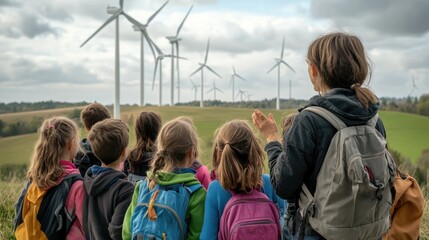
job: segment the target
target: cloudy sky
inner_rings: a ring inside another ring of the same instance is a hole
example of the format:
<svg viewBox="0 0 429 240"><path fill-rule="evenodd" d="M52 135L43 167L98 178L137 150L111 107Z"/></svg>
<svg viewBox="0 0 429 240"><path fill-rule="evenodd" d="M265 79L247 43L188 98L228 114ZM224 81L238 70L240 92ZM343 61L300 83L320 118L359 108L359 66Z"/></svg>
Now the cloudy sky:
<svg viewBox="0 0 429 240"><path fill-rule="evenodd" d="M324 33L341 30L354 33L360 36L373 63L373 76L369 85L378 96L393 97L405 97L411 93L413 75L417 87L410 95L418 96L429 92L429 0L348 0L196 0L171 0L148 26L148 33L164 53L170 53L171 47L165 36L173 35L191 5L195 5L180 33L182 40L180 44L181 56L189 59L181 61L181 102L194 100L191 80L199 84L200 74L188 77L204 60L207 39L212 39L207 64L222 76L221 79L205 70L205 92L213 87L213 80L224 93L218 93L216 97L231 102L232 92L230 81L233 67L247 82L236 80L236 91L240 89L249 93L251 99L274 98L276 93L277 71L266 74L280 55L283 38L285 38L285 61L295 69L296 74L283 67L281 71L281 98L289 98L289 81L292 81L292 98L307 99L315 94L308 78L305 58L308 45L316 37ZM108 25L83 47L79 47L109 16L106 12L106 6L119 6L119 0L97 1L0 0L0 102L53 100L64 101L96 101L106 104L114 103L114 22ZM140 63L140 35L124 17L120 15L120 51L121 103L139 103ZM161 0L124 0L124 11L139 21L143 23L165 2ZM158 75L152 92L154 61L146 44L145 51L145 102L158 104ZM163 61L163 104L170 103L170 58ZM213 93L204 95L206 99L213 99Z"/></svg>

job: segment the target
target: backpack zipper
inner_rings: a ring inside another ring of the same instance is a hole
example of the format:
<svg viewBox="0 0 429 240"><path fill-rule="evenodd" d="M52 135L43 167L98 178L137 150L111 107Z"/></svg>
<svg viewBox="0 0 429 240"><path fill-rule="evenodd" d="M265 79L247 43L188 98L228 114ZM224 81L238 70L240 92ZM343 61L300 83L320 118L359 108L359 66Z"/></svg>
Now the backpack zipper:
<svg viewBox="0 0 429 240"><path fill-rule="evenodd" d="M229 211L232 207L238 204L245 203L250 203L259 202L257 203L266 202L272 202L268 199L264 198L251 198L247 199L243 199L235 201L234 203L228 206L228 208L224 209L223 213L224 212Z"/></svg>
<svg viewBox="0 0 429 240"><path fill-rule="evenodd" d="M243 222L234 226L230 231L229 239L232 239L232 236L235 231L240 227L251 225L268 224L276 224L271 221L272 220L266 219L261 219L263 220L258 220L254 221L250 220L250 221Z"/></svg>
<svg viewBox="0 0 429 240"><path fill-rule="evenodd" d="M179 216L176 211L172 208L166 205L155 203L153 205L158 207L163 208L167 210L172 213L179 225L181 234L181 239L185 239L184 234L183 226ZM149 204L147 203L140 203L137 205L149 207Z"/></svg>

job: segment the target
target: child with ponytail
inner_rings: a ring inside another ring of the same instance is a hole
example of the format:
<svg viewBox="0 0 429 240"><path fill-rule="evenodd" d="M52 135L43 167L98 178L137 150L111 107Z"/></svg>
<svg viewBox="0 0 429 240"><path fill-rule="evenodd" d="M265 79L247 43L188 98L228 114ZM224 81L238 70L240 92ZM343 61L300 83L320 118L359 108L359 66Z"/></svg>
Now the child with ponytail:
<svg viewBox="0 0 429 240"><path fill-rule="evenodd" d="M79 171L74 165L72 161L79 148L79 131L77 125L70 119L63 117L54 117L44 121L38 131L39 135L31 161L27 177L29 181L17 202L16 206L15 235L16 239L85 239L82 223L82 204L85 193L84 192L82 178Z"/></svg>
<svg viewBox="0 0 429 240"><path fill-rule="evenodd" d="M198 154L198 140L194 127L187 121L178 118L167 122L161 129L157 139L157 150L152 161L150 170L147 174L146 180L139 181L136 185L130 206L129 206L124 220L122 235L123 239L132 239L141 237L144 239L155 236L161 239L199 239L203 221L204 213L204 203L206 194L205 190L195 177L195 171L190 167ZM160 205L167 206L175 212L180 220L166 214L167 210L156 206ZM182 204L176 204L184 197L183 194L187 194L187 201ZM183 228L180 233L172 229L179 225ZM187 191L180 191L185 188ZM169 222L165 222L167 217ZM162 203L158 201L167 201Z"/></svg>

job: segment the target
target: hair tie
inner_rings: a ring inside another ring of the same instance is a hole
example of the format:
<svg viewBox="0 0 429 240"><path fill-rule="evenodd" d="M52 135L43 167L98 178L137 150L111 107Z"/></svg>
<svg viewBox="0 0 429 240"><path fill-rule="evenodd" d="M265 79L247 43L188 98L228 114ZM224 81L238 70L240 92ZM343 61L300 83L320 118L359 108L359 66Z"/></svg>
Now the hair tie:
<svg viewBox="0 0 429 240"><path fill-rule="evenodd" d="M54 128L55 130L55 124L49 124L48 128L49 127L50 128Z"/></svg>
<svg viewBox="0 0 429 240"><path fill-rule="evenodd" d="M362 85L358 84L360 83L355 83L351 85L350 88L350 89L354 90Z"/></svg>

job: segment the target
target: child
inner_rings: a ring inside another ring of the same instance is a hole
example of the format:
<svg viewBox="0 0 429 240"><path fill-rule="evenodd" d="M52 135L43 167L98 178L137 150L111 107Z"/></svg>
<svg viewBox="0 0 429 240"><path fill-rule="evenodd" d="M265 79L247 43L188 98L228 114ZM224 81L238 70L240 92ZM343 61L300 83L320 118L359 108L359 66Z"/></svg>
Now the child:
<svg viewBox="0 0 429 240"><path fill-rule="evenodd" d="M288 114L286 117L282 118L282 132L281 136L284 137L287 132L291 127L294 120L297 114L298 113L290 113L292 114Z"/></svg>
<svg viewBox="0 0 429 240"><path fill-rule="evenodd" d="M269 180L269 175L263 174L264 168L264 154L258 139L255 135L247 122L240 120L234 120L223 125L217 132L214 142L213 164L218 166L217 170L218 178L211 183L208 190L205 205L204 223L201 235L201 239L216 239L220 230L220 222L226 205L233 195L231 194L249 193L260 190L264 194L281 209L284 209L284 201L278 198L273 189ZM277 222L282 214L277 212ZM277 233L275 233L264 233L268 235Z"/></svg>
<svg viewBox="0 0 429 240"><path fill-rule="evenodd" d="M191 168L195 170L196 171L196 175L195 176L199 182L203 185L206 190L207 190L210 183L212 179L211 178L210 173L208 169L201 161L196 158L195 158L192 164ZM192 119L188 117L187 117L182 116L177 118L178 120L182 120L188 122L194 129L196 133L196 129Z"/></svg>
<svg viewBox="0 0 429 240"><path fill-rule="evenodd" d="M347 33L338 32L324 35L314 40L308 48L307 59L309 76L314 88L319 94L311 98L307 106L318 106L328 110L344 122L348 126L364 125L376 115L379 105L377 97L367 88L363 86L371 69L362 43L358 37ZM254 124L260 131L268 143L265 148L269 159L270 177L277 194L290 203L294 203L298 201L303 184L308 187L309 192L314 196L316 190L317 178L332 139L337 129L326 120L317 114L309 111L300 111L288 132L283 138L283 147L280 142L275 121L271 113L267 118L261 111L257 110L252 114ZM297 237L300 231L305 236L314 239L323 239L319 232L315 231L311 225L301 220L301 215L297 212L295 227L289 230ZM382 120L378 119L375 128L384 138L386 135ZM363 235L366 231L360 231ZM352 234L355 238L358 234Z"/></svg>
<svg viewBox="0 0 429 240"><path fill-rule="evenodd" d="M136 146L132 149L128 158L124 164L124 171L128 176L128 180L134 184L138 181L145 177L146 177L146 173L149 169L152 158L154 153L156 149L155 142L158 134L162 125L162 123L160 115L154 112L142 112L135 121Z"/></svg>
<svg viewBox="0 0 429 240"><path fill-rule="evenodd" d="M86 197L84 207L84 227L87 238L92 239L121 239L122 228L122 224L126 210L131 201L134 185L126 180L126 175L120 171L120 164L124 161L127 156L126 148L129 140L128 127L121 120L113 119L106 119L95 124L92 128L88 136L92 148L94 153L101 161L101 166L95 165L89 168L84 178L84 185L86 192Z"/></svg>
<svg viewBox="0 0 429 240"><path fill-rule="evenodd" d="M157 204L159 199L166 199L161 197L169 189L178 189L182 186L189 188L196 186L185 206L177 205L175 206L184 208L184 211L179 209L173 208L176 212L184 214L180 221L184 225L183 229L186 239L199 239L202 226L204 211L204 204L206 193L205 189L201 185L195 178L195 171L190 168L194 159L197 157L198 142L194 127L186 121L178 119L174 119L166 123L162 128L157 139L157 151L152 161L150 173L148 172L147 180L137 182L132 200L125 217L123 225L123 239L135 239L136 229L141 222L144 226L141 227L151 227L159 232L155 233L151 232L146 229L142 230L144 239L148 236L156 236L159 238L165 237L165 232L169 232L162 227L173 227L177 225L177 221L167 226L161 226L163 220L162 209L154 207L143 211L144 216L138 215L137 209L144 203L137 200L145 199L147 195L156 189L156 193L150 196L151 202ZM180 195L176 195L171 199L167 199L166 205L173 205L177 202ZM180 239L180 237L173 237L173 233L168 233L166 237L169 239ZM148 221L147 217L152 219L157 217L157 221ZM158 189L166 190L160 193ZM158 192L160 196L157 198Z"/></svg>
<svg viewBox="0 0 429 240"><path fill-rule="evenodd" d="M82 122L87 132L91 130L92 126L98 122L111 117L106 107L100 104L95 102L90 104L83 109L80 116ZM83 138L80 144L82 150L76 155L74 163L79 170L82 176L84 176L88 168L92 166L92 165L96 165L100 166L101 164L100 160L96 157L92 151L90 144L87 140L87 138Z"/></svg>
<svg viewBox="0 0 429 240"><path fill-rule="evenodd" d="M42 125L39 129L39 137L37 141L27 176L29 180L16 205L15 236L18 240L23 239L84 239L84 234L82 226L82 205L84 194L82 179L78 171L73 164L72 161L78 150L79 146L79 131L77 125L70 119L63 117L54 117L44 121ZM64 203L66 208L61 207ZM72 224L70 228L68 224ZM54 211L57 209L61 211Z"/></svg>

